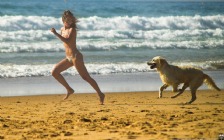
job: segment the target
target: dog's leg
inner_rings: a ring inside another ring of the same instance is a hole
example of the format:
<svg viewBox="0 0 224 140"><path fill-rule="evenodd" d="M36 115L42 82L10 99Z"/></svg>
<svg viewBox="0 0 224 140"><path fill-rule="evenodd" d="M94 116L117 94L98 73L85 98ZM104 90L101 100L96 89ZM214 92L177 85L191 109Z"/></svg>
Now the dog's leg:
<svg viewBox="0 0 224 140"><path fill-rule="evenodd" d="M191 90L192 99L188 102L184 103L186 104L190 104L196 100L196 90Z"/></svg>
<svg viewBox="0 0 224 140"><path fill-rule="evenodd" d="M171 97L171 98L175 98L182 94L189 85L185 83L184 84L183 86L181 90L180 88L179 91L176 95L172 96Z"/></svg>
<svg viewBox="0 0 224 140"><path fill-rule="evenodd" d="M203 78L199 77L195 77L195 79L190 82L189 85L191 92L192 97L190 101L185 104L190 104L196 100L196 92L199 87L203 84Z"/></svg>
<svg viewBox="0 0 224 140"><path fill-rule="evenodd" d="M178 91L178 84L174 84L173 86L173 90L171 91L176 92Z"/></svg>
<svg viewBox="0 0 224 140"><path fill-rule="evenodd" d="M157 98L162 98L162 94L163 90L167 88L169 85L165 84L164 85L160 87L159 93L159 97Z"/></svg>

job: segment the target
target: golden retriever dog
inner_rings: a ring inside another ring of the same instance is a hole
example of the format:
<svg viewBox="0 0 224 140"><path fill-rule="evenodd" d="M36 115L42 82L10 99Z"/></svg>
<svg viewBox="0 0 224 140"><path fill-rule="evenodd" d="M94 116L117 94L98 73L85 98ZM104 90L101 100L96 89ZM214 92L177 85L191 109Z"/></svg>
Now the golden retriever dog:
<svg viewBox="0 0 224 140"><path fill-rule="evenodd" d="M147 63L150 67L152 69L156 68L160 75L160 77L164 85L161 86L159 92L159 99L160 97L161 99L163 90L167 88L168 86L172 86L173 88L173 92L178 92L176 95L172 96L171 97L171 98L175 98L183 93L185 89L189 87L191 92L192 97L190 101L185 104L190 104L196 100L196 91L203 83L204 82L210 87L219 91L221 90L216 86L216 85L214 81L213 81L211 77L205 74L199 69L191 67L183 67L171 65L163 58L159 56L157 56L152 59L152 60L147 62ZM178 86L183 83L183 85L182 89L178 89Z"/></svg>

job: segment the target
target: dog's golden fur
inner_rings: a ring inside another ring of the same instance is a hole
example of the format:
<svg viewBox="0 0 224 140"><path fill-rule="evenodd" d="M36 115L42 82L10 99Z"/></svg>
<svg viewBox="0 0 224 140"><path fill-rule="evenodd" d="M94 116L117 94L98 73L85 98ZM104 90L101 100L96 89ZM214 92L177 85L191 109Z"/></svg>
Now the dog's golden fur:
<svg viewBox="0 0 224 140"><path fill-rule="evenodd" d="M150 61L146 63L151 66L149 67L152 69L156 68L160 75L160 77L164 85L160 87L159 94L159 99L160 97L161 99L163 90L167 88L168 86L172 86L173 88L173 92L178 92L177 94L171 97L171 98L175 98L183 93L186 88L189 87L191 91L192 99L188 102L186 103L190 104L196 100L196 91L203 83L204 82L210 87L219 91L221 90L216 86L216 85L214 81L213 81L211 77L205 74L199 69L191 67L183 67L171 65L163 58L159 56L155 57ZM182 89L178 89L178 86L183 83L183 85Z"/></svg>

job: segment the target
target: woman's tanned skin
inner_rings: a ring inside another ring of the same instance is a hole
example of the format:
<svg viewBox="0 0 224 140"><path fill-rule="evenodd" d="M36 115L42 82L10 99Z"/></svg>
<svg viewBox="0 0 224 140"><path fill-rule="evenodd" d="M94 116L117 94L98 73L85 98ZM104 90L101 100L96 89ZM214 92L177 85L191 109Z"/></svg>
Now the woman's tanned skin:
<svg viewBox="0 0 224 140"><path fill-rule="evenodd" d="M76 26L77 20L70 11L66 11L63 13L62 20L64 25L61 29L61 34L58 34L54 28L51 28L51 32L56 36L62 41L65 48L65 50L66 58L57 63L52 72L52 76L60 83L66 88L67 92L66 97L65 95L64 100L68 98L70 95L74 93L74 91L69 85L62 75L61 76L61 72L62 72L73 66L76 68L81 77L91 85L96 91L98 95L100 100L100 104L103 104L105 96L101 91L98 85L94 79L90 76L84 64L83 57L82 53L79 52L76 45L77 28Z"/></svg>

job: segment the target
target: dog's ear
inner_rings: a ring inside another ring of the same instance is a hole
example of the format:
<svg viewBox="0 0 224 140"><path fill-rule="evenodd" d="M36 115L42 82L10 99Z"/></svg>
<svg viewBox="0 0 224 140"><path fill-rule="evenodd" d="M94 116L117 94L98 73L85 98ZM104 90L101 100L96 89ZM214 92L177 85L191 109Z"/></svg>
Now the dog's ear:
<svg viewBox="0 0 224 140"><path fill-rule="evenodd" d="M159 63L160 67L161 67L167 64L167 61L166 60L162 58L163 59L159 59Z"/></svg>

